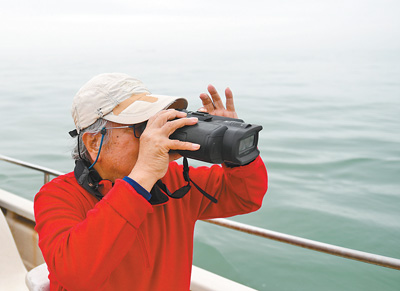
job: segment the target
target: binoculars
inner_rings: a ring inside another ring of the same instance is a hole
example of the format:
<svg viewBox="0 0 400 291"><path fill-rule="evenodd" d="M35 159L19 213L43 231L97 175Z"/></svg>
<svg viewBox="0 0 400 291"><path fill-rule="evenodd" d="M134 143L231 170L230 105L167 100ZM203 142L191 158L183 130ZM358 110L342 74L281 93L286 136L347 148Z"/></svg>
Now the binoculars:
<svg viewBox="0 0 400 291"><path fill-rule="evenodd" d="M257 147L259 134L262 129L262 125L249 124L240 119L212 115L204 112L180 110L187 113L187 117L198 117L198 123L190 126L185 126L176 130L169 138L182 141L196 143L200 145L200 149L196 151L192 151L178 150L177 152L183 156L189 158L215 164L220 164L224 162L230 163L236 165L244 165L250 163L259 155L259 151Z"/></svg>

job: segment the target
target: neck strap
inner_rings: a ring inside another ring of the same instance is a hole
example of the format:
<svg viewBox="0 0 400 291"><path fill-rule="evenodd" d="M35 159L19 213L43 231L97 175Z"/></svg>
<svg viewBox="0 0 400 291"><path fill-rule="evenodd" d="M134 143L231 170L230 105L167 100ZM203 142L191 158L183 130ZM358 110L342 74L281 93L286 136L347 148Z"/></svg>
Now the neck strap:
<svg viewBox="0 0 400 291"><path fill-rule="evenodd" d="M186 157L184 157L183 162L183 174L184 178L187 183L186 185L182 187L171 193L165 184L160 180L157 181L150 192L152 196L149 202L153 205L163 204L169 200L168 196L175 199L179 199L183 197L188 193L191 188L190 182L207 198L214 203L218 203L217 199L212 196L199 187L194 181L190 179L189 174L189 169L188 162ZM90 167L86 161L82 160L78 160L75 165L74 174L77 181L79 185L80 185L91 194L95 196L99 201L104 197L99 190L99 183L103 180L99 174L95 169Z"/></svg>
<svg viewBox="0 0 400 291"><path fill-rule="evenodd" d="M98 173L94 168L89 168L88 164L83 160L78 160L75 164L74 175L79 185L80 185L86 190L93 195L100 201L103 197L98 188L99 188L99 184L102 180L101 176Z"/></svg>

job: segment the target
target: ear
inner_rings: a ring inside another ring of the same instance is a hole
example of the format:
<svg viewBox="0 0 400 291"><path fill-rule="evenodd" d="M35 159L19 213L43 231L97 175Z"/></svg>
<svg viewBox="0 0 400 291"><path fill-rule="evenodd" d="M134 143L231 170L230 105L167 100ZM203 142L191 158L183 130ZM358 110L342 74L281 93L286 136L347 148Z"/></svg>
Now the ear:
<svg viewBox="0 0 400 291"><path fill-rule="evenodd" d="M83 142L90 156L92 162L96 159L100 145L101 138L101 134L98 134L88 133L87 132L83 134L82 139Z"/></svg>

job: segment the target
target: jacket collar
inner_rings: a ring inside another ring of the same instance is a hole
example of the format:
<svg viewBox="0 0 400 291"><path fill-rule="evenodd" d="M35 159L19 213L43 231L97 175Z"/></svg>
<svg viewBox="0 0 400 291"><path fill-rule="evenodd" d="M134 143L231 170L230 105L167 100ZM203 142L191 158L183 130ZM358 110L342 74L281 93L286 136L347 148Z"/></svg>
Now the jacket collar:
<svg viewBox="0 0 400 291"><path fill-rule="evenodd" d="M74 175L79 185L83 187L87 191L94 196L100 201L108 192L112 188L113 184L110 180L103 180L99 173L93 168L89 169L90 165L86 162L82 160L78 160L75 162ZM152 196L149 202L153 205L158 205L166 203L169 199L166 193L170 193L169 192L165 185L159 179L150 192Z"/></svg>

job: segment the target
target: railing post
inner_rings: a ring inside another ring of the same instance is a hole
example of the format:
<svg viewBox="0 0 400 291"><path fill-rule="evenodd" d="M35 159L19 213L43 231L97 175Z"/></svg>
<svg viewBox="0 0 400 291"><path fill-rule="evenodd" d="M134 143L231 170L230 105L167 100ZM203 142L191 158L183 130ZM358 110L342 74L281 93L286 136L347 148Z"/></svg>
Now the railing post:
<svg viewBox="0 0 400 291"><path fill-rule="evenodd" d="M50 181L50 177L49 173L45 172L44 175L44 184L48 183Z"/></svg>

